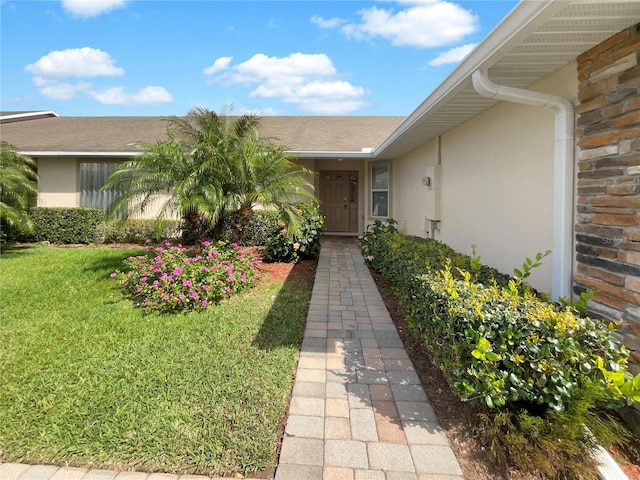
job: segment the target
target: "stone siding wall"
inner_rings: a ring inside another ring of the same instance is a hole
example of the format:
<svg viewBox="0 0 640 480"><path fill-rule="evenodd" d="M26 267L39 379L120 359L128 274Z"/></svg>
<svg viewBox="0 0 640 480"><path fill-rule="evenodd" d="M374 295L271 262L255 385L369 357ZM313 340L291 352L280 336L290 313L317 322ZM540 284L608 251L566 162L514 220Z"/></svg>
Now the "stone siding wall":
<svg viewBox="0 0 640 480"><path fill-rule="evenodd" d="M626 346L631 350L631 372L640 374L640 23L619 33L578 57L579 105L575 108L578 115L576 134L579 148L578 159L576 238L577 265L574 277L576 293L591 287L597 291L591 309L600 317L611 320L625 320L620 331Z"/></svg>

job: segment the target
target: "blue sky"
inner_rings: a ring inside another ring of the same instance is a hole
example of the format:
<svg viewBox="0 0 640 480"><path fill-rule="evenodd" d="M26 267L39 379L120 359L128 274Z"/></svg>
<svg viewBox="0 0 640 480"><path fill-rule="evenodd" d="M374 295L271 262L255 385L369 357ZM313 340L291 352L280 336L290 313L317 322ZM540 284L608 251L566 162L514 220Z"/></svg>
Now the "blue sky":
<svg viewBox="0 0 640 480"><path fill-rule="evenodd" d="M235 1L73 0L0 0L0 111L53 110L64 116L129 115L180 115L197 106L218 110L231 103L235 113L255 112L261 115L408 115L453 70L461 58L505 17L517 1L447 1L437 0L381 1Z"/></svg>

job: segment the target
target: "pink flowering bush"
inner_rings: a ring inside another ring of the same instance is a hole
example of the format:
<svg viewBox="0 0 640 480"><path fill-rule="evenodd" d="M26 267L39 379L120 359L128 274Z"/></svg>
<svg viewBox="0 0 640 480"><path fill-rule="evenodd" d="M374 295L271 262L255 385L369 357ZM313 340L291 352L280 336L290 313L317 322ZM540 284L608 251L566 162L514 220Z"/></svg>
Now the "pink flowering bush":
<svg viewBox="0 0 640 480"><path fill-rule="evenodd" d="M131 256L124 260L125 267L123 272L113 272L110 277L120 280L126 292L136 301L137 305L148 311L168 312L203 309L247 288L254 286L261 275L254 266L261 262L250 254L241 252L237 244L203 242L202 252L195 256L189 256L186 249L180 245L172 245L166 241L158 246L147 246L147 255Z"/></svg>

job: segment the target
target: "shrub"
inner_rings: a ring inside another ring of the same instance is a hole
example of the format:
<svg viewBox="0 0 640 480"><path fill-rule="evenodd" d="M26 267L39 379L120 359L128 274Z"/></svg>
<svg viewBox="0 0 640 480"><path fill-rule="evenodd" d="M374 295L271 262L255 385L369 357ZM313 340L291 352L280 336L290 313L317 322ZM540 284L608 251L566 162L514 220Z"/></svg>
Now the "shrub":
<svg viewBox="0 0 640 480"><path fill-rule="evenodd" d="M205 241L201 254L189 256L186 249L180 245L172 246L167 240L160 246L148 246L146 255L130 257L124 260L124 272L115 271L110 277L120 279L126 292L132 297L138 306L148 311L168 312L203 309L255 284L260 275L254 267L259 261L251 256L240 251L237 245L228 246L224 241L213 245Z"/></svg>
<svg viewBox="0 0 640 480"><path fill-rule="evenodd" d="M295 235L289 235L285 227L285 222L280 221L267 242L264 256L265 260L273 262L291 262L296 263L305 258L313 258L317 257L319 253L324 225L324 217L320 215L318 206L313 203L303 203L299 205L299 211L303 218L301 224L299 233Z"/></svg>
<svg viewBox="0 0 640 480"><path fill-rule="evenodd" d="M165 239L176 238L179 234L178 221L174 220L168 220L164 221L159 232L156 220L144 219L128 219L123 225L117 220L102 222L98 225L96 239L98 243L125 243L142 244L151 238L155 243Z"/></svg>
<svg viewBox="0 0 640 480"><path fill-rule="evenodd" d="M457 278L463 278L458 269L471 270L475 259L457 252L440 241L418 237L404 235L400 235L395 228L395 221L391 220L387 222L377 221L372 225L361 239L361 249L366 262L370 267L379 272L388 279L394 292L404 306L411 305L412 301L421 295L422 288L415 279L423 275L433 273L443 269L447 262L451 263L453 275ZM490 267L482 265L473 267L476 278L483 283L490 283L495 280L499 286L506 286L511 278Z"/></svg>
<svg viewBox="0 0 640 480"><path fill-rule="evenodd" d="M528 294L520 295L516 289L500 288L494 285L488 287L472 282L467 272L463 280L455 280L447 267L436 275L425 275L419 280L424 294L412 304L409 314L411 324L416 325L429 345L439 345L431 351L452 385L454 393L471 403L483 403L490 407L501 406L509 402L538 405L563 411L572 398L575 390L584 388L587 383L599 383L603 389L607 389L607 381L599 367L601 361L612 371L625 371L628 353L613 336L612 330L599 321L578 317L568 308L561 310Z"/></svg>
<svg viewBox="0 0 640 480"><path fill-rule="evenodd" d="M640 374L634 378L626 371L628 351L614 338L612 326L579 315L580 309L542 301L544 297L521 283L527 274L546 254L536 255L536 261L528 260L513 279L481 264L478 256L471 257L457 253L439 241L399 235L392 223L373 225L362 239L362 250L367 263L387 278L406 313L409 326L420 336L455 393L484 412L485 423L491 437L491 453L504 465L509 463L527 471L539 472L554 478L591 478L589 451L593 444L583 425L598 426L600 433L621 431L600 420L597 414L606 407L616 407L640 398Z"/></svg>
<svg viewBox="0 0 640 480"><path fill-rule="evenodd" d="M52 208L36 207L31 210L30 214L33 221L36 241L46 241L58 244L84 244L95 243L97 236L97 227L105 218L103 211L97 209L81 208Z"/></svg>
<svg viewBox="0 0 640 480"><path fill-rule="evenodd" d="M235 242L243 246L265 246L273 233L278 227L279 213L274 210L255 210L249 222L245 228L243 238L234 238L235 212L229 213L225 218L222 235L222 240L230 242Z"/></svg>

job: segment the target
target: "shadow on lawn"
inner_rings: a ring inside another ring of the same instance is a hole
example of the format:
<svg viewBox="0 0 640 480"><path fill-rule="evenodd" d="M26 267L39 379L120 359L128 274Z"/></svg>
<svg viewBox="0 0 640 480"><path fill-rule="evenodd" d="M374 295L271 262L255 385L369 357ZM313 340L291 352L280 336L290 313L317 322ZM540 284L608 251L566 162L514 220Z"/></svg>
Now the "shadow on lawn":
<svg viewBox="0 0 640 480"><path fill-rule="evenodd" d="M311 296L317 263L317 259L301 261L293 266L286 279L253 342L254 347L267 350L290 346L298 348L301 344L307 316L308 307Z"/></svg>
<svg viewBox="0 0 640 480"><path fill-rule="evenodd" d="M131 249L113 249L114 255L105 256L103 255L93 257L87 260L83 267L84 270L94 272L100 277L107 278L113 272L117 270L121 270L125 267L123 261L130 256L135 255L140 255L146 253L143 248L138 249L133 248Z"/></svg>
<svg viewBox="0 0 640 480"><path fill-rule="evenodd" d="M28 254L32 254L37 247L33 245L19 245L11 244L7 245L3 244L0 247L0 256L4 258L15 258L22 257Z"/></svg>

